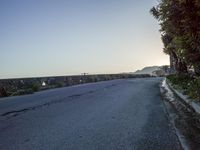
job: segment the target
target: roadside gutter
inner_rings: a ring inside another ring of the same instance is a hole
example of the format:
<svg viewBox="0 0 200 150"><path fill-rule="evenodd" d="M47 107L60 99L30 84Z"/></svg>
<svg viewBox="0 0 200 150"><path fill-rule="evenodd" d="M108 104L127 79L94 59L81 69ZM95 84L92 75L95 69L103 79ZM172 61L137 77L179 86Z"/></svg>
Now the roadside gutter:
<svg viewBox="0 0 200 150"><path fill-rule="evenodd" d="M171 90L186 104L192 108L199 116L200 114L200 102L195 101L194 99L190 99L187 95L182 94L180 91L176 90L170 82L166 79L165 78L166 82L166 83Z"/></svg>

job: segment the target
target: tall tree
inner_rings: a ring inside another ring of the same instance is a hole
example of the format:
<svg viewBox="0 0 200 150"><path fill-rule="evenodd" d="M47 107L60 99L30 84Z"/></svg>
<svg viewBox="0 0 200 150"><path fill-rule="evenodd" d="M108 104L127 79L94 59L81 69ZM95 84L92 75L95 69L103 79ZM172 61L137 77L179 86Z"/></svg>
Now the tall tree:
<svg viewBox="0 0 200 150"><path fill-rule="evenodd" d="M162 35L162 40L164 44L164 52L170 55L170 58L173 58L173 61L175 61L176 69L179 73L187 73L187 67L193 67L197 75L200 75L200 0L161 0L159 4L155 7L153 7L150 11L153 15L159 22L161 26L160 30Z"/></svg>

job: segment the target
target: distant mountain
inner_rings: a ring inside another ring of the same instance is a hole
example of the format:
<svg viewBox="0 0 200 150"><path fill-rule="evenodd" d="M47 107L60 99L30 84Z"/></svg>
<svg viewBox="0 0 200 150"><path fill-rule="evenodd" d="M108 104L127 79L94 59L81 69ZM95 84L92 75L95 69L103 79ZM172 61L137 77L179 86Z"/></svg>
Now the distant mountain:
<svg viewBox="0 0 200 150"><path fill-rule="evenodd" d="M154 71L159 70L161 70L160 66L149 66L151 67L146 67L141 70L137 70L137 71L133 73L135 74L148 74L152 75Z"/></svg>

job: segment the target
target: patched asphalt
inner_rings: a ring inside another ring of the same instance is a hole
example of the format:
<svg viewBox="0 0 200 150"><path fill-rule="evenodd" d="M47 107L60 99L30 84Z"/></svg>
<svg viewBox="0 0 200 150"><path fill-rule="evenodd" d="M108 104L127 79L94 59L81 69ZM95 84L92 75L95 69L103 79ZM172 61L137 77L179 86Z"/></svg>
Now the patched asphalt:
<svg viewBox="0 0 200 150"><path fill-rule="evenodd" d="M182 149L174 130L168 118L159 88L162 78L143 78L139 79L131 79L117 80L94 83L80 85L50 90L36 93L32 95L4 98L0 100L0 149L5 150L72 150L152 150L177 150Z"/></svg>

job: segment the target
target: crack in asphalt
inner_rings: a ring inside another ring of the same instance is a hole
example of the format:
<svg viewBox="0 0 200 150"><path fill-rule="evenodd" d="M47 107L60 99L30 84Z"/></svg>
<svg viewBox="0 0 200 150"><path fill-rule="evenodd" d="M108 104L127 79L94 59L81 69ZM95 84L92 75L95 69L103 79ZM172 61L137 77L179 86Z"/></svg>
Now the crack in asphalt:
<svg viewBox="0 0 200 150"><path fill-rule="evenodd" d="M47 106L54 104L60 103L68 99L64 98L60 98L62 99L47 102L43 104L38 105L26 108L18 110L9 111L4 113L0 115L2 117L6 117L8 118L15 117L28 111L34 110ZM71 98L72 99L80 97L85 95L94 93L95 92L99 91L103 89L107 89L117 85L118 84L113 84L108 86L95 90L93 90L79 94L75 94L73 95L67 96L67 98Z"/></svg>

